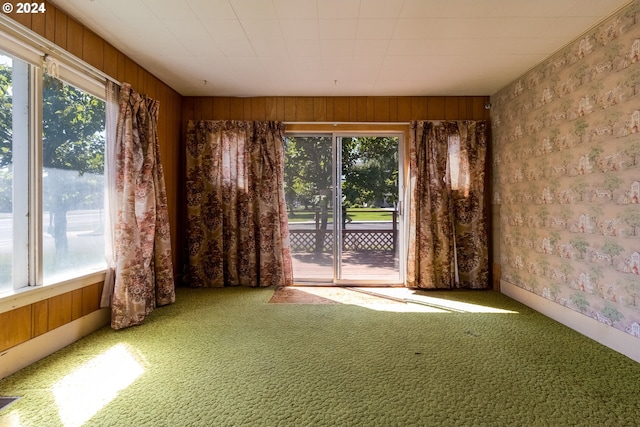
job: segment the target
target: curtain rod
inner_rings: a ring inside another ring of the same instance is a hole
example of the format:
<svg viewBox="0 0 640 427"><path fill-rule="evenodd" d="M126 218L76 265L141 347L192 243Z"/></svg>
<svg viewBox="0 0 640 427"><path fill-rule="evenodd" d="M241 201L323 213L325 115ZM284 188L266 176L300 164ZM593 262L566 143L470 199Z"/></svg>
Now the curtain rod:
<svg viewBox="0 0 640 427"><path fill-rule="evenodd" d="M342 125L400 125L409 125L411 122L344 122L340 121L310 122L305 122L285 121L284 124L287 125L331 125L335 126Z"/></svg>

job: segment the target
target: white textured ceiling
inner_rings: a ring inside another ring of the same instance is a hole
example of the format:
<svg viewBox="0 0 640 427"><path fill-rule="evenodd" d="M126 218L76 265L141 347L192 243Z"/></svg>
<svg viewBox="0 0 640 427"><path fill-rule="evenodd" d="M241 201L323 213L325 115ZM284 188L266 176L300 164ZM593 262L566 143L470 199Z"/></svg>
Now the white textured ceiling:
<svg viewBox="0 0 640 427"><path fill-rule="evenodd" d="M630 0L52 0L54 4L84 24L181 94L188 96L406 96L447 95L491 95L626 4Z"/></svg>

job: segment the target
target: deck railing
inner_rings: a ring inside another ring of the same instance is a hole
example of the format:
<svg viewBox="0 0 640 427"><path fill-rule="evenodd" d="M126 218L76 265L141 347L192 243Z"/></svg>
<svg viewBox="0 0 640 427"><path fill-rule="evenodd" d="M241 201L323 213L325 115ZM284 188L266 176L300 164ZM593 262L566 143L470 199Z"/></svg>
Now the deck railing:
<svg viewBox="0 0 640 427"><path fill-rule="evenodd" d="M366 229L367 221L358 222L358 229L352 229L346 221L347 212L343 213L342 244L342 251L349 251L363 252L372 251L390 251L395 252L398 235L397 220L398 211L388 211L391 215L391 221L376 221L377 225L381 223L390 224L391 228L383 229L374 227ZM321 212L316 210L314 217L314 228L298 229L290 229L291 250L295 253L329 253L333 252L334 238L333 230L326 225L324 229L322 225ZM359 213L372 212L381 212L378 210L358 210ZM293 222L292 224L300 224Z"/></svg>

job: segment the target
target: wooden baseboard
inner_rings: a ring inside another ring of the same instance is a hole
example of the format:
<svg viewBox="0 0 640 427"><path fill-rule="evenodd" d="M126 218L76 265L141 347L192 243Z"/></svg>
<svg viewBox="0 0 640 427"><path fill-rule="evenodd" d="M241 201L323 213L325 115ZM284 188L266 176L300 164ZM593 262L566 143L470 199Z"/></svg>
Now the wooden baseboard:
<svg viewBox="0 0 640 427"><path fill-rule="evenodd" d="M93 332L109 324L110 320L110 308L105 308L93 312L78 319L16 346L8 349L0 353L0 379L4 378L68 345Z"/></svg>
<svg viewBox="0 0 640 427"><path fill-rule="evenodd" d="M629 334L604 324L596 320L521 288L503 280L500 288L502 293L586 336L630 358L635 361L640 362L640 339Z"/></svg>

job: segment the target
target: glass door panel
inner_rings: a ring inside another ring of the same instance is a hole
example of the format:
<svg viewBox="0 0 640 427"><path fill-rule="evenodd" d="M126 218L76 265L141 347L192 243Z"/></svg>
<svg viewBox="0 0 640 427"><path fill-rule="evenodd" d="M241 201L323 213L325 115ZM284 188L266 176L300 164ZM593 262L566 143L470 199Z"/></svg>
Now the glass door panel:
<svg viewBox="0 0 640 427"><path fill-rule="evenodd" d="M400 175L399 164L399 138L395 136L345 136L337 138L340 186L338 196L341 203L339 229L337 244L337 280L342 282L355 281L359 282L380 281L391 284L400 282L400 217L398 212Z"/></svg>
<svg viewBox="0 0 640 427"><path fill-rule="evenodd" d="M335 135L315 135L287 136L285 144L285 195L288 213L294 273L294 281L299 282L350 284L395 284L403 282L401 255L402 238L401 195L402 169L398 167L401 156L401 145L399 136Z"/></svg>
<svg viewBox="0 0 640 427"><path fill-rule="evenodd" d="M295 281L332 283L335 275L334 258L334 215L333 211L334 191L334 162L333 141L331 135L323 136L288 136L285 141L285 196L288 214L294 274Z"/></svg>

